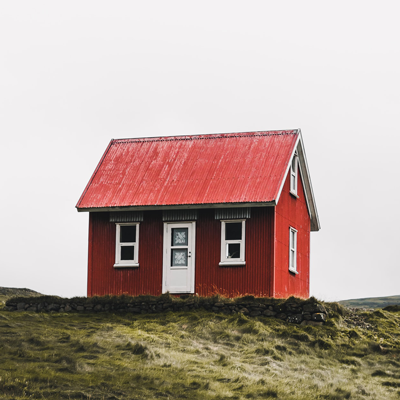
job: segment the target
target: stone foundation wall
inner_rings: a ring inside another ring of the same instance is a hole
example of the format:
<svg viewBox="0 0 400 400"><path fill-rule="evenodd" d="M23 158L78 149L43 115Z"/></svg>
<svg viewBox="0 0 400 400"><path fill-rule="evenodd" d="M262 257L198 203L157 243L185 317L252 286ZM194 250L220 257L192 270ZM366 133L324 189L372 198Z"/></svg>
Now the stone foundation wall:
<svg viewBox="0 0 400 400"><path fill-rule="evenodd" d="M321 325L327 320L328 314L324 306L314 298L304 300L293 297L285 300L266 298L256 298L249 296L233 299L224 298L217 296L206 298L194 296L183 296L179 298L166 295L157 297L147 296L132 297L128 296L111 296L84 298L76 298L68 299L51 296L11 298L7 301L4 310L9 311L50 312L60 312L64 313L75 312L122 312L136 314L144 314L170 312L189 311L201 309L212 312L228 314L234 314L241 313L250 317L274 317L291 323L307 325Z"/></svg>

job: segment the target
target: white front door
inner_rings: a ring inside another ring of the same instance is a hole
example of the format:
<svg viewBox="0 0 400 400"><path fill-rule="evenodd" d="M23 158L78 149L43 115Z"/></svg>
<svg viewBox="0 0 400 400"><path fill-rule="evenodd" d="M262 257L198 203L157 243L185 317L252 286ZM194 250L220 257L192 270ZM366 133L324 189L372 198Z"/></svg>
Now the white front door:
<svg viewBox="0 0 400 400"><path fill-rule="evenodd" d="M164 238L163 261L163 284L162 289L163 293L169 292L172 293L194 293L195 245L195 222L186 222L182 223L164 223Z"/></svg>

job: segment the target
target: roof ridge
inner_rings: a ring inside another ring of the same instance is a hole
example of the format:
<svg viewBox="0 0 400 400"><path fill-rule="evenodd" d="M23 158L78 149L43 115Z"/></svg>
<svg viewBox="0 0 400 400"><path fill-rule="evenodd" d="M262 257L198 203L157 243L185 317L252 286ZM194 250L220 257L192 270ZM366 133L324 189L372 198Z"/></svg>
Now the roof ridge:
<svg viewBox="0 0 400 400"><path fill-rule="evenodd" d="M296 129L292 129L290 130L262 131L244 132L229 133L211 134L186 135L178 136L149 137L132 138L112 139L112 143L120 142L120 143L143 142L175 141L196 140L226 139L234 138L238 137L265 136L278 136L294 134L298 134L300 130Z"/></svg>

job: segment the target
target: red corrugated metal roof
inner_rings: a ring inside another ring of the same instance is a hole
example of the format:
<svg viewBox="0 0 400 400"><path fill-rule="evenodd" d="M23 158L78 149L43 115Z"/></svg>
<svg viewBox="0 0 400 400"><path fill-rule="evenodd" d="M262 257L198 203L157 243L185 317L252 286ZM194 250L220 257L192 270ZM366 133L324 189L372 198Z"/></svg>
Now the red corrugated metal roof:
<svg viewBox="0 0 400 400"><path fill-rule="evenodd" d="M81 211L99 208L138 206L153 206L271 202L277 199L282 184L299 135L299 130L257 132L167 137L126 139L112 140L109 145L78 203L77 208Z"/></svg>

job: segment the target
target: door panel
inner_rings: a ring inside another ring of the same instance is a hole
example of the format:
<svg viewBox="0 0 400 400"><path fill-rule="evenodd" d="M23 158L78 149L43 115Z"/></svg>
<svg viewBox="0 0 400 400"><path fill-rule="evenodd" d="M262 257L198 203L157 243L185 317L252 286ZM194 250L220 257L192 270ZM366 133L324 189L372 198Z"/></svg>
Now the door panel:
<svg viewBox="0 0 400 400"><path fill-rule="evenodd" d="M164 223L164 238L163 261L163 293L169 292L172 293L194 293L195 244L195 222L187 222L183 223Z"/></svg>

